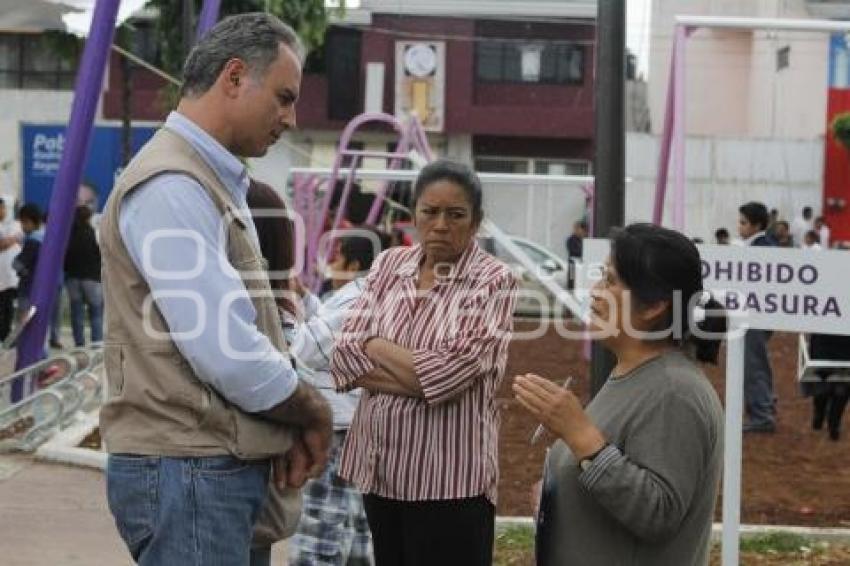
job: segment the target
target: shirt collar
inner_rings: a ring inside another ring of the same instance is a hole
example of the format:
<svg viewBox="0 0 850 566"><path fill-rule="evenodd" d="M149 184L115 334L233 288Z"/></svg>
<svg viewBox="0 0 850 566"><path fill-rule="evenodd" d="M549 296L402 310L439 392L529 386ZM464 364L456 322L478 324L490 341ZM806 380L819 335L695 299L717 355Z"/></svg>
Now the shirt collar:
<svg viewBox="0 0 850 566"><path fill-rule="evenodd" d="M750 245L757 239L766 235L766 231L761 231L754 234L748 238L744 240L745 245Z"/></svg>
<svg viewBox="0 0 850 566"><path fill-rule="evenodd" d="M473 239L464 251L457 262L451 265L450 273L443 275L437 274L438 281L448 281L461 280L468 277L475 262L474 260L480 249L476 239ZM395 272L400 277L415 278L424 259L424 254L421 244L417 244L411 250L407 258L400 263Z"/></svg>
<svg viewBox="0 0 850 566"><path fill-rule="evenodd" d="M238 200L243 200L247 192L249 181L245 165L219 142L208 133L190 119L176 111L171 111L164 125L185 139L201 156L204 160L215 172L234 197L242 197Z"/></svg>

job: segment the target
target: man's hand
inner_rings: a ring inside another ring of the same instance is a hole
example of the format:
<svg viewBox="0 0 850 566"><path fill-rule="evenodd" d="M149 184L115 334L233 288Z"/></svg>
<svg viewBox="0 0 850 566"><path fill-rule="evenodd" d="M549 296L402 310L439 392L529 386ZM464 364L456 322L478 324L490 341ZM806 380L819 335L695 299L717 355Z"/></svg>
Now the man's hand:
<svg viewBox="0 0 850 566"><path fill-rule="evenodd" d="M297 439L287 453L273 459L273 471L275 483L279 489L290 488L301 489L308 479L314 479L320 476L327 465L330 447L326 442L323 434L319 431L306 430L301 438Z"/></svg>
<svg viewBox="0 0 850 566"><path fill-rule="evenodd" d="M300 380L296 389L289 398L269 409L258 414L275 422L294 426L306 430L316 429L324 434L329 446L332 433L332 414L330 406L323 396L312 386Z"/></svg>
<svg viewBox="0 0 850 566"><path fill-rule="evenodd" d="M308 478L319 476L327 464L333 433L333 421L331 409L324 397L313 387L300 381L295 392L283 402L259 414L266 418L282 424L289 425L302 432L288 452L274 459L274 476L277 486L301 488Z"/></svg>

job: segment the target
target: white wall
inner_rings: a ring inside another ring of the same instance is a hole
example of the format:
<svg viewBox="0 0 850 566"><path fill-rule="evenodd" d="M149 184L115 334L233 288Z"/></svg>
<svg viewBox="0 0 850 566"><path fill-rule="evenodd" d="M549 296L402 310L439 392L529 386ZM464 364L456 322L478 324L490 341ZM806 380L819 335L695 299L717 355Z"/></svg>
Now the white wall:
<svg viewBox="0 0 850 566"><path fill-rule="evenodd" d="M689 137L687 141L686 176L686 208L685 233L712 241L715 228L726 227L735 237L739 205L752 200L761 201L769 208L778 208L781 218L790 220L800 212L803 206L812 206L816 211L820 209L822 198L823 140L764 140L741 138L721 138ZM651 221L658 157L659 137L647 134L629 133L627 137L627 175L633 180L626 188L626 222ZM668 185L664 224L670 225L672 205L672 175Z"/></svg>
<svg viewBox="0 0 850 566"><path fill-rule="evenodd" d="M741 31L699 29L687 40L686 77L687 133L691 135L752 136L759 137L816 138L824 133L827 87L828 33ZM651 32L649 101L653 133L661 132L663 124L675 15L694 15L809 18L805 0L764 0L752 1L712 0L654 0ZM790 66L780 71L776 67L777 50L785 46L790 46Z"/></svg>
<svg viewBox="0 0 850 566"><path fill-rule="evenodd" d="M65 91L13 90L0 89L0 140L4 140L0 147L0 193L16 197L20 195L22 180L22 156L20 122L39 123L62 123L68 120L74 92Z"/></svg>

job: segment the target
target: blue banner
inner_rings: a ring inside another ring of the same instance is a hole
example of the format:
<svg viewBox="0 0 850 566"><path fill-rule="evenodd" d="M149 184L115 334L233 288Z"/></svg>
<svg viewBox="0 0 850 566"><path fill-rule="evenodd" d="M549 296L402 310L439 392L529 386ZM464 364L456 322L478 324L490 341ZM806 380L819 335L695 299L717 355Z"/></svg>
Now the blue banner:
<svg viewBox="0 0 850 566"><path fill-rule="evenodd" d="M65 141L65 125L21 124L23 160L23 203L34 203L47 212ZM122 158L122 130L120 126L96 126L92 135L90 148L83 175L83 183L94 189L94 195L89 192L87 200L95 199L97 205L97 210L101 210L113 186L115 179L121 172ZM157 128L143 127L133 127L131 141L133 154L151 138Z"/></svg>

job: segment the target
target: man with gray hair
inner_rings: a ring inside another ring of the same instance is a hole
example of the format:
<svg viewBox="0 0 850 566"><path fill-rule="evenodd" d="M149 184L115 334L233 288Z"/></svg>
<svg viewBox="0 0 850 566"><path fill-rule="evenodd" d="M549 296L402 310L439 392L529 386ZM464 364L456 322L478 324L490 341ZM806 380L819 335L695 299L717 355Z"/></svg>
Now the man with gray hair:
<svg viewBox="0 0 850 566"><path fill-rule="evenodd" d="M138 564L248 564L255 524L264 524L267 538L281 538L295 530L300 510L300 488L308 477L315 477L324 469L332 432L332 416L326 401L315 389L299 381L286 352L279 316L246 202L248 175L240 158L261 156L288 129L294 127L303 53L295 32L272 15L253 12L222 20L190 53L185 64L182 97L176 110L121 174L107 202L101 226L106 327L105 361L109 398L101 412L100 432L108 452L107 497L120 534Z"/></svg>

